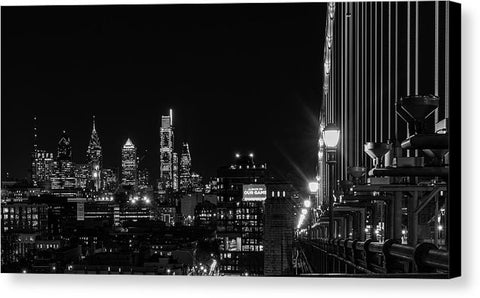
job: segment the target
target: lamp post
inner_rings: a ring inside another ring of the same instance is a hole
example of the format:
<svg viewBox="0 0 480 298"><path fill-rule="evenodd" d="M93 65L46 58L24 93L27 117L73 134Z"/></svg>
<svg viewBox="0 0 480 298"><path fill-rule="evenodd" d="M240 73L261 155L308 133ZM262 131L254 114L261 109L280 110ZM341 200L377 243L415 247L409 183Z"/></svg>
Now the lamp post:
<svg viewBox="0 0 480 298"><path fill-rule="evenodd" d="M304 200L304 207L308 209L309 211L309 216L308 220L309 224L308 226L309 236L311 238L315 238L314 232L311 228L313 223L315 223L316 219L314 215L314 210L313 206L314 208L316 204L313 203L316 202L316 193L317 195L319 189L319 185L318 181L313 181L308 183L308 186L310 194L308 199Z"/></svg>
<svg viewBox="0 0 480 298"><path fill-rule="evenodd" d="M336 156L337 146L339 141L340 135L340 131L338 127L334 124L330 123L324 129L322 133L325 146L326 154L326 163L328 164L329 168L330 181L328 198L329 202L329 238L335 238L334 227L334 214L333 210L334 208L333 191L335 183L334 172L334 167L336 163Z"/></svg>

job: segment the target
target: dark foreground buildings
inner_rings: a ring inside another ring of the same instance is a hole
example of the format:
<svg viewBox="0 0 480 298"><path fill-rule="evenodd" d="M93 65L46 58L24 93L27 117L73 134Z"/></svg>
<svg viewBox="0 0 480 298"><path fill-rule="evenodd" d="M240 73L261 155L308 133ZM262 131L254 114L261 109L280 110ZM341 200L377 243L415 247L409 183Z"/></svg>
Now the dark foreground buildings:
<svg viewBox="0 0 480 298"><path fill-rule="evenodd" d="M290 273L292 258L291 250L293 243L293 210L295 194L290 184L278 181L269 175L266 164L255 163L253 154L245 155L237 154L233 164L218 169L218 178L219 182L218 199L217 236L220 242L220 272L224 274L258 275L269 274L273 275ZM271 263L274 258L279 258L280 263Z"/></svg>

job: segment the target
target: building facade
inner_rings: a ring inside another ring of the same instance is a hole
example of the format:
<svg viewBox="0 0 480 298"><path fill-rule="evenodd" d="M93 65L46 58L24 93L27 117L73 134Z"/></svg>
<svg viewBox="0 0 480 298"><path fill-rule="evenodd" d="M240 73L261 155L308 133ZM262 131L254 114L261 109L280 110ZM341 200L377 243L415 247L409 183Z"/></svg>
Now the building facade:
<svg viewBox="0 0 480 298"><path fill-rule="evenodd" d="M89 176L88 187L93 190L97 191L101 189L102 163L102 149L97 131L95 125L95 115L93 118L92 130L90 139L89 144L87 150L87 162L89 166L90 170Z"/></svg>
<svg viewBox="0 0 480 298"><path fill-rule="evenodd" d="M160 179L158 185L159 191L164 192L168 190L178 190L178 158L174 152L174 138L173 117L173 113L170 108L170 114L167 116L162 116L160 131Z"/></svg>
<svg viewBox="0 0 480 298"><path fill-rule="evenodd" d="M138 167L137 150L135 146L129 138L128 138L122 149L122 185L137 187L138 183Z"/></svg>
<svg viewBox="0 0 480 298"><path fill-rule="evenodd" d="M240 275L244 274L255 275L263 275L263 225L264 201L266 194L256 199L252 200L244 196L244 187L248 186L264 188L267 171L265 164L255 164L252 157L246 156L239 156L232 165L220 168L217 175L219 182L217 212L217 236L220 241L220 272L229 275Z"/></svg>
<svg viewBox="0 0 480 298"><path fill-rule="evenodd" d="M182 145L182 149L180 161L179 178L179 187L181 191L186 192L190 191L192 187L191 174L191 157L188 143L183 143Z"/></svg>

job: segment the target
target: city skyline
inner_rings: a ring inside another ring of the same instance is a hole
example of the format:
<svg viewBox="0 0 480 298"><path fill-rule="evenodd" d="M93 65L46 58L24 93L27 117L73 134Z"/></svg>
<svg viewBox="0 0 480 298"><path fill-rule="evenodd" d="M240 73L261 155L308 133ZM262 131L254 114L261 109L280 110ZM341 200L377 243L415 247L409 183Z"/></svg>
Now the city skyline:
<svg viewBox="0 0 480 298"><path fill-rule="evenodd" d="M2 65L2 172L15 169L9 177L2 176L2 272L20 273L113 274L227 276L346 276L416 278L451 278L460 275L460 145L459 123L460 63L460 6L449 1L420 2L335 2L315 4L281 4L35 7L2 9L2 54L9 58ZM13 179L30 169L31 180Z"/></svg>
<svg viewBox="0 0 480 298"><path fill-rule="evenodd" d="M28 8L24 8L21 15L16 15L14 7L5 18L9 25L3 27L4 53L9 57L3 68L2 111L13 111L2 115L2 170L18 178L28 177L28 158L32 147L31 134L34 115L38 118L39 146L52 152L62 130L70 134L73 150L73 162L82 163L90 134L91 118L95 114L97 130L102 142L105 167L120 167L122 142L131 137L141 153L147 150L145 161L154 177L159 177L159 129L162 115L171 108L175 110L175 151L180 152L182 142L188 142L192 152L193 168L205 177L214 176L216 168L232 161L234 152L255 152L256 156L273 165L271 170L303 183L315 175L315 150L318 116L310 112L319 110L321 70L324 5L274 5L275 14L270 15L271 7L244 5L241 10L252 15L252 19L242 20L238 11L223 5L209 7L183 7L181 13L198 26L194 28L173 19L181 11L174 6L134 6L133 20L126 22L121 17L128 12L124 7L81 7L77 10L56 7L50 8L55 12L64 9L69 18L53 12L52 19L35 27L19 23L24 18L37 18ZM33 34L39 43L38 52L28 52L30 58L19 60L25 46L31 45ZM90 16L87 24L80 18L84 12ZM312 154L304 154L300 147L311 148ZM122 35L129 43L121 44ZM55 25L57 21L65 25L61 28ZM212 18L199 18L200 13ZM21 105L29 99L29 106ZM75 113L68 112L71 105ZM15 133L8 129L15 126Z"/></svg>

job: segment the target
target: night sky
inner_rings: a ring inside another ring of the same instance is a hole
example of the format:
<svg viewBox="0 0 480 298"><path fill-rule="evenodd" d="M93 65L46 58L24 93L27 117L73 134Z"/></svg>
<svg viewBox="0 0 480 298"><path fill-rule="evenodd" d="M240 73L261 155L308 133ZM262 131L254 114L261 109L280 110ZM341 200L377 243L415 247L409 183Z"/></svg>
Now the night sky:
<svg viewBox="0 0 480 298"><path fill-rule="evenodd" d="M54 153L63 129L71 136L74 162L86 162L86 151L91 131L92 115L96 115L97 130L102 144L105 167L120 167L121 147L130 136L142 156L147 151L141 166L149 168L155 180L159 174L159 131L161 115L167 115L170 107L174 109L175 145L178 153L182 142L189 142L194 170L205 177L214 176L218 167L231 163L235 152L254 152L256 161L266 162L276 175L300 183L315 176L318 124L322 92L323 52L326 4L268 4L117 6L27 7L2 7L1 165L3 174L8 171L15 178L28 177L33 130L33 115L38 116L39 146Z"/></svg>

